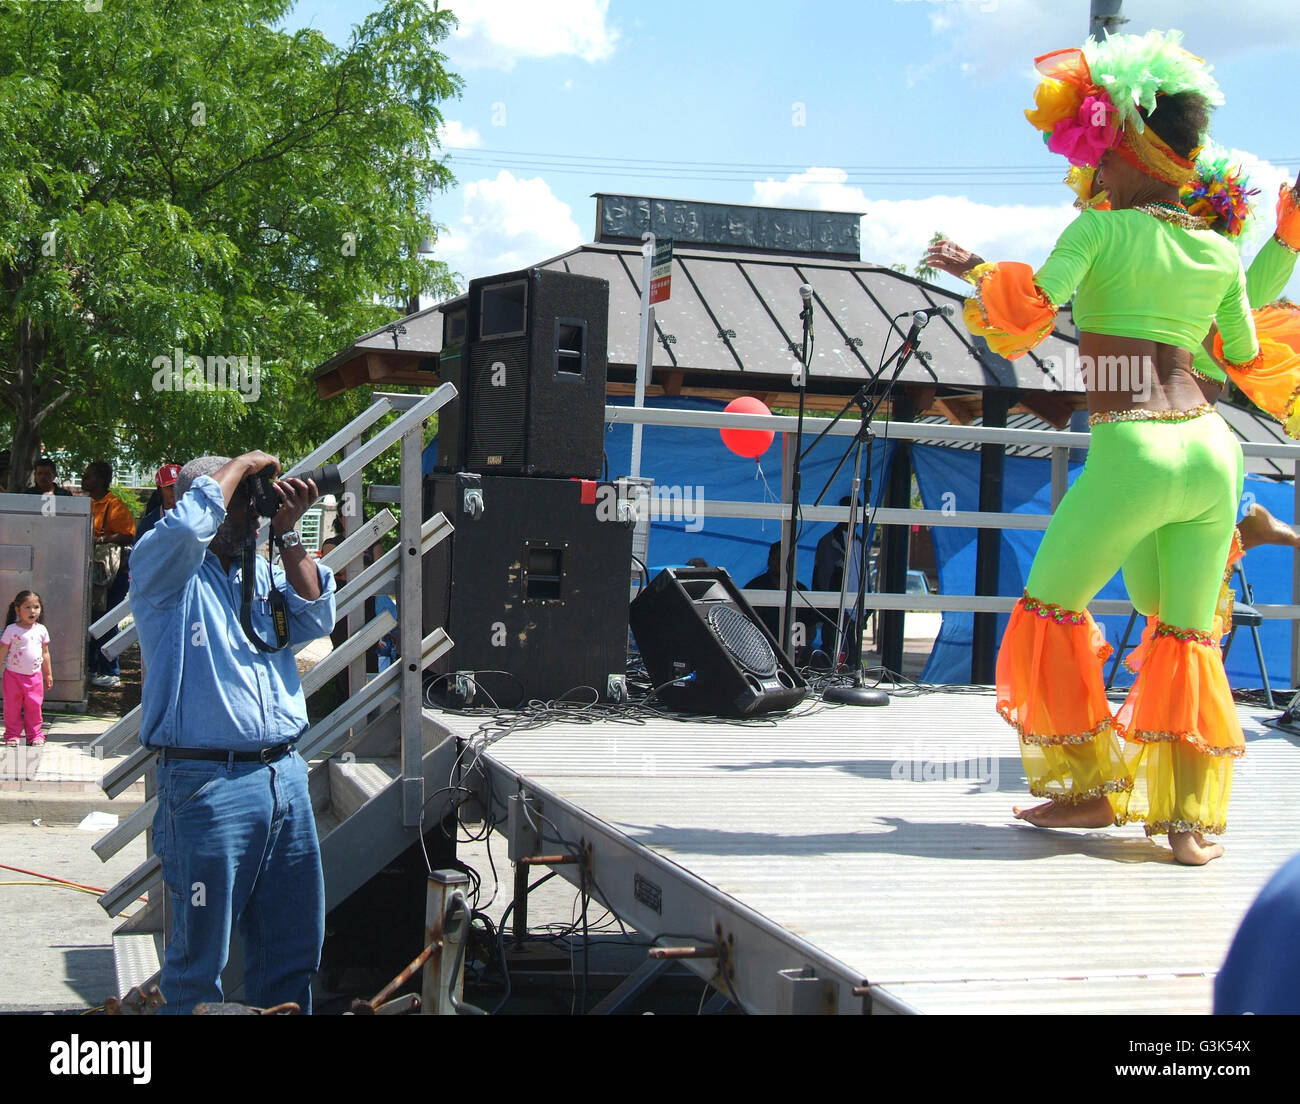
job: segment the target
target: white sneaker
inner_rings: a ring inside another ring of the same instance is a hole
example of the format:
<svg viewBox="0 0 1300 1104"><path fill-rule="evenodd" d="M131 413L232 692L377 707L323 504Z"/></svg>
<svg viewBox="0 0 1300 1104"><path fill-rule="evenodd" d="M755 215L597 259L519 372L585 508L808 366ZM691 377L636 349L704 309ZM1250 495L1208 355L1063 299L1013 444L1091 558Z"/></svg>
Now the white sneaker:
<svg viewBox="0 0 1300 1104"><path fill-rule="evenodd" d="M121 680L119 676L107 675L97 675L92 678L92 684L97 687L104 688L115 688L121 686Z"/></svg>

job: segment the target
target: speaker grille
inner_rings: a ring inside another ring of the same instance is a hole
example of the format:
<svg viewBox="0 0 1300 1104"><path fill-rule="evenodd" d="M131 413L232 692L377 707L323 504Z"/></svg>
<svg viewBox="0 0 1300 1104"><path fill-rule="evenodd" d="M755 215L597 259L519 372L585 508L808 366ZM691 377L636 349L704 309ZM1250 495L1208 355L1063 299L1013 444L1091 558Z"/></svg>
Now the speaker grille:
<svg viewBox="0 0 1300 1104"><path fill-rule="evenodd" d="M770 645L761 632L746 615L729 605L714 605L707 613L706 620L717 636L721 644L742 667L761 677L769 677L777 673L778 665L776 657Z"/></svg>
<svg viewBox="0 0 1300 1104"><path fill-rule="evenodd" d="M496 469L518 471L525 463L528 371L528 351L526 338L479 343L471 347L470 368L472 383L471 408L473 415L469 428L468 456L470 471L489 471Z"/></svg>

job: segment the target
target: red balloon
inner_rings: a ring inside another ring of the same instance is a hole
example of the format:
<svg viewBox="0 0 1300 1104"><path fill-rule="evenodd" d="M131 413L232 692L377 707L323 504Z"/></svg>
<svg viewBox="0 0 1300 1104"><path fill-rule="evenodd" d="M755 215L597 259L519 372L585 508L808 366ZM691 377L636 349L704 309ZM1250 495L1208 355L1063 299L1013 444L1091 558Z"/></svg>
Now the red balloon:
<svg viewBox="0 0 1300 1104"><path fill-rule="evenodd" d="M775 435L773 430L758 430L727 428L721 428L720 433L723 441L727 448L737 455L746 458L756 458L764 453L772 444ZM770 415L771 411L761 400L751 396L741 396L731 401L723 412Z"/></svg>

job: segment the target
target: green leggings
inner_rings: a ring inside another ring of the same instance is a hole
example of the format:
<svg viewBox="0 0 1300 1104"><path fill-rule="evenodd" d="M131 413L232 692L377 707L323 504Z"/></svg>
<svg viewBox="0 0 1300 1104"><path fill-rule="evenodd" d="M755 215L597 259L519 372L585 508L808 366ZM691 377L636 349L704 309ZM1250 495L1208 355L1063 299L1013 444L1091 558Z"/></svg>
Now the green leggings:
<svg viewBox="0 0 1300 1104"><path fill-rule="evenodd" d="M1158 614L1164 624L1201 631L1210 631L1243 486L1245 468L1239 443L1220 415L1210 413L1179 422L1128 421L1103 423L1093 427L1085 469L1058 505L1032 566L1026 588L1030 596L1069 610L1081 611L1120 568L1134 607L1144 615Z"/></svg>

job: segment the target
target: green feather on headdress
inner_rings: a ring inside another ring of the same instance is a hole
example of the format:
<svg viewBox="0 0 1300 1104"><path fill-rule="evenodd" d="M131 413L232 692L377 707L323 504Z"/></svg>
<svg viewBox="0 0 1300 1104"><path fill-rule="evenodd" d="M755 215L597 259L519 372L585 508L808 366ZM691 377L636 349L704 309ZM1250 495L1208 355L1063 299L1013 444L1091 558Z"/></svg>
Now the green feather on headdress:
<svg viewBox="0 0 1300 1104"><path fill-rule="evenodd" d="M1090 38L1082 48L1093 79L1108 95L1118 112L1120 126L1132 122L1139 133L1145 128L1139 108L1149 113L1155 109L1157 93L1170 94L1194 92L1204 96L1212 108L1223 103L1223 95L1210 73L1211 66L1181 47L1182 33L1176 30L1165 32L1153 30L1143 35L1112 35L1099 42Z"/></svg>

